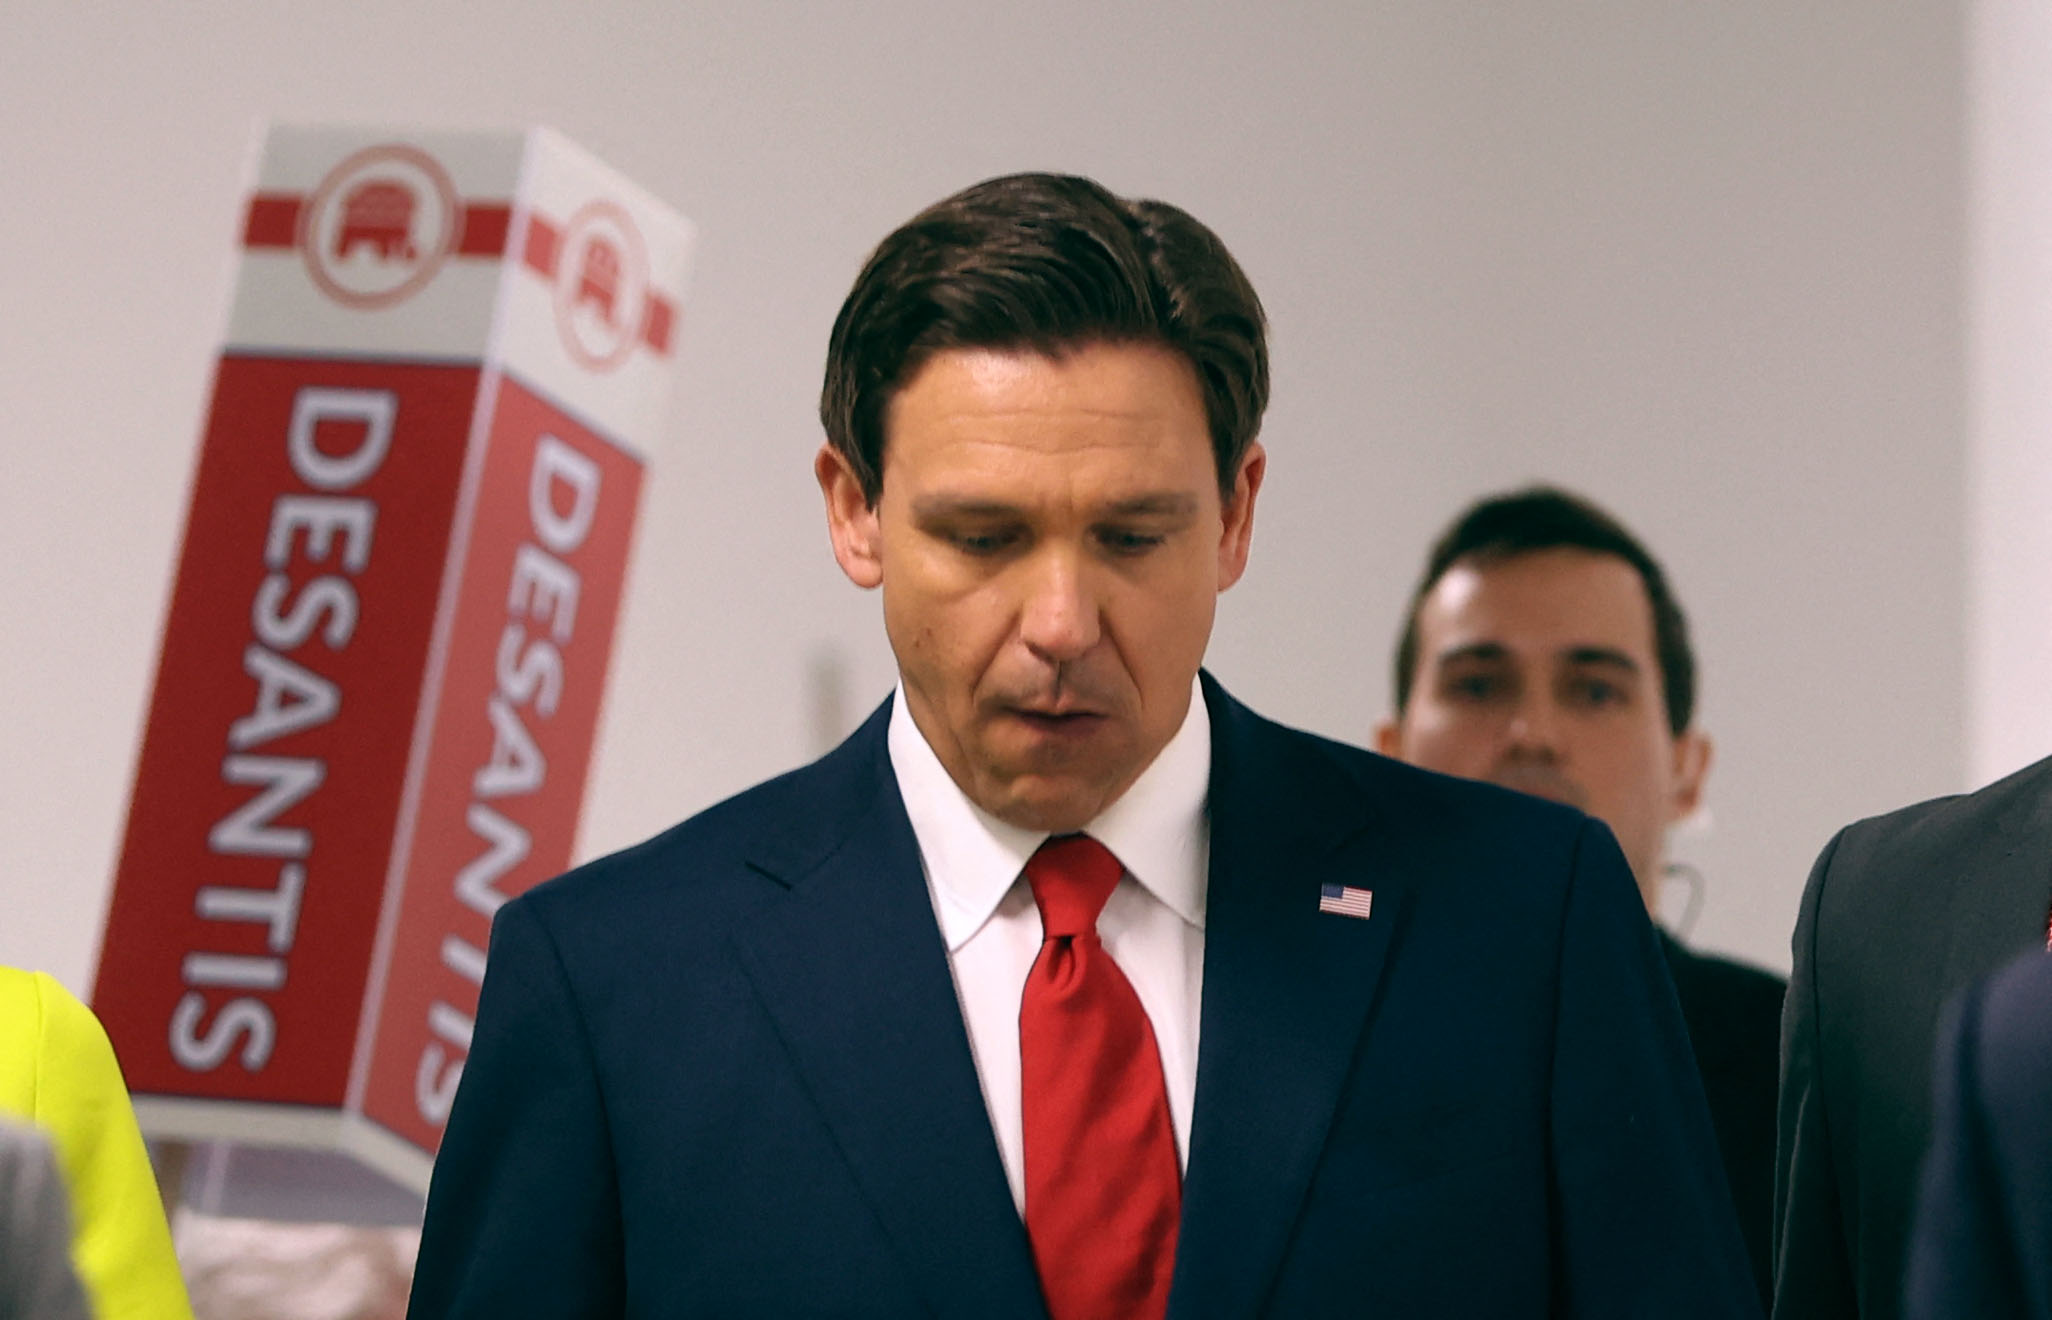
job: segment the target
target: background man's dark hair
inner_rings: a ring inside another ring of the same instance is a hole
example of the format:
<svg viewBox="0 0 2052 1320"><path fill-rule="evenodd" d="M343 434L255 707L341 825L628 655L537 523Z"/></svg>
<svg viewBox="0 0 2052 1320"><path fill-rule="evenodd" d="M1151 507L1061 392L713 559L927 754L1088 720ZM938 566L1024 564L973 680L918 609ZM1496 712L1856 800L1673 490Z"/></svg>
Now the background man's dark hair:
<svg viewBox="0 0 2052 1320"><path fill-rule="evenodd" d="M1447 571L1461 562L1485 565L1544 550L1572 548L1624 559L1639 575L1652 608L1655 649L1662 676L1667 717L1671 731L1678 736L1690 725L1695 699L1695 663L1684 616L1657 561L1617 519L1588 500L1553 487L1535 486L1480 501L1461 514L1434 543L1423 575L1410 600L1395 659L1395 703L1399 717L1406 708L1418 665L1418 616L1423 600Z"/></svg>
<svg viewBox="0 0 2052 1320"><path fill-rule="evenodd" d="M1216 235L1180 208L1156 201L1122 199L1087 178L1047 174L1016 174L979 183L927 209L885 239L869 259L837 317L830 342L820 410L828 441L848 462L872 506L881 492L885 416L891 396L936 352L967 348L1026 349L1052 356L1088 343L1156 343L1182 354L1192 365L1203 394L1221 490L1229 497L1240 460L1257 434L1269 387L1264 313L1250 282Z"/></svg>

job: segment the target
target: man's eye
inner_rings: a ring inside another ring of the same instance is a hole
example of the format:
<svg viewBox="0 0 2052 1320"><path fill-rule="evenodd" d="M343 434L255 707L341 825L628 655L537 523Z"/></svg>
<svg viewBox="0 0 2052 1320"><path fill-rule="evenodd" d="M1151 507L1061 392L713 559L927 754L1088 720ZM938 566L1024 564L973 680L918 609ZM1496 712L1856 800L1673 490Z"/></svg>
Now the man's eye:
<svg viewBox="0 0 2052 1320"><path fill-rule="evenodd" d="M1118 528L1106 528L1099 531L1098 538L1101 545L1112 554L1126 556L1143 554L1163 544L1166 539L1165 535Z"/></svg>
<svg viewBox="0 0 2052 1320"><path fill-rule="evenodd" d="M1592 708L1607 707L1622 704L1626 698L1625 690L1615 683L1600 679L1582 679L1571 685L1570 692L1577 704Z"/></svg>
<svg viewBox="0 0 2052 1320"><path fill-rule="evenodd" d="M1449 697L1459 700L1474 701L1485 701L1501 693L1503 685L1495 675L1477 673L1452 677L1445 682L1444 688Z"/></svg>
<svg viewBox="0 0 2052 1320"><path fill-rule="evenodd" d="M989 531L957 531L949 534L947 539L956 549L973 556L987 556L999 554L1016 543L1018 539L1017 533L1009 530L993 530Z"/></svg>

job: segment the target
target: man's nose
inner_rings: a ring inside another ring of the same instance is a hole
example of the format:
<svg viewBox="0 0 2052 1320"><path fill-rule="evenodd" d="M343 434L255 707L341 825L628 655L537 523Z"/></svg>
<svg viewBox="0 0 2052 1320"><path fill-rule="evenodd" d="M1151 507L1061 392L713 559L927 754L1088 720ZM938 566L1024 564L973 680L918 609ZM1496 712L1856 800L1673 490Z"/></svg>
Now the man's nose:
<svg viewBox="0 0 2052 1320"><path fill-rule="evenodd" d="M1095 646L1101 634L1099 604L1087 568L1076 555L1052 548L1026 566L1028 577L1020 624L1021 639L1029 649L1049 663L1060 664L1077 659Z"/></svg>
<svg viewBox="0 0 2052 1320"><path fill-rule="evenodd" d="M1558 713L1549 697L1542 694L1528 694L1520 699L1512 714L1508 734L1512 749L1531 759L1552 759L1558 755Z"/></svg>

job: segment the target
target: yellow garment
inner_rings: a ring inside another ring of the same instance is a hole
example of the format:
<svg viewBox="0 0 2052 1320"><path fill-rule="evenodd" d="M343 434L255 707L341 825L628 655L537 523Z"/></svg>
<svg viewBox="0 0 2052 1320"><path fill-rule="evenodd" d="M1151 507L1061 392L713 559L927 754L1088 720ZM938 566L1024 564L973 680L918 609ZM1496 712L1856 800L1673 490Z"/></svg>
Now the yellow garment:
<svg viewBox="0 0 2052 1320"><path fill-rule="evenodd" d="M193 1314L176 1260L162 1204L123 1079L105 1031L88 1008L47 975L0 967L0 1111L32 1121L51 1136L72 1202L75 1263L101 1320L190 1320Z"/></svg>

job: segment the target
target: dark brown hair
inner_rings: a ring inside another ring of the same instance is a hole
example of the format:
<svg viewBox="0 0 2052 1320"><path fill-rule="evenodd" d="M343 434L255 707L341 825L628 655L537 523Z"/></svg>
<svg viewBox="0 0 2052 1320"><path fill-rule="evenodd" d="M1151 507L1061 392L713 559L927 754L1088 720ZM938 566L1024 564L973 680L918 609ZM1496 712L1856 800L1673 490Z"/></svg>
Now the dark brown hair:
<svg viewBox="0 0 2052 1320"><path fill-rule="evenodd" d="M1186 212L1164 202L1122 199L1088 178L1028 172L991 179L933 205L886 238L872 254L839 312L830 340L819 413L829 442L847 460L872 506L881 492L887 408L892 397L934 353L957 348L1020 348L1052 356L1088 343L1154 343L1178 352L1192 364L1203 394L1221 490L1229 498L1241 459L1258 432L1269 385L1264 313L1251 284L1217 236Z"/></svg>
<svg viewBox="0 0 2052 1320"><path fill-rule="evenodd" d="M1486 565L1545 550L1567 548L1613 556L1628 563L1640 576L1651 607L1655 645L1670 732L1678 736L1690 725L1696 694L1696 667L1685 618L1658 562L1616 518L1585 498L1541 484L1481 500L1462 513L1441 535L1430 552L1424 573L1410 599L1395 659L1395 708L1400 717L1406 708L1418 665L1418 616L1424 598L1452 566L1464 562Z"/></svg>

